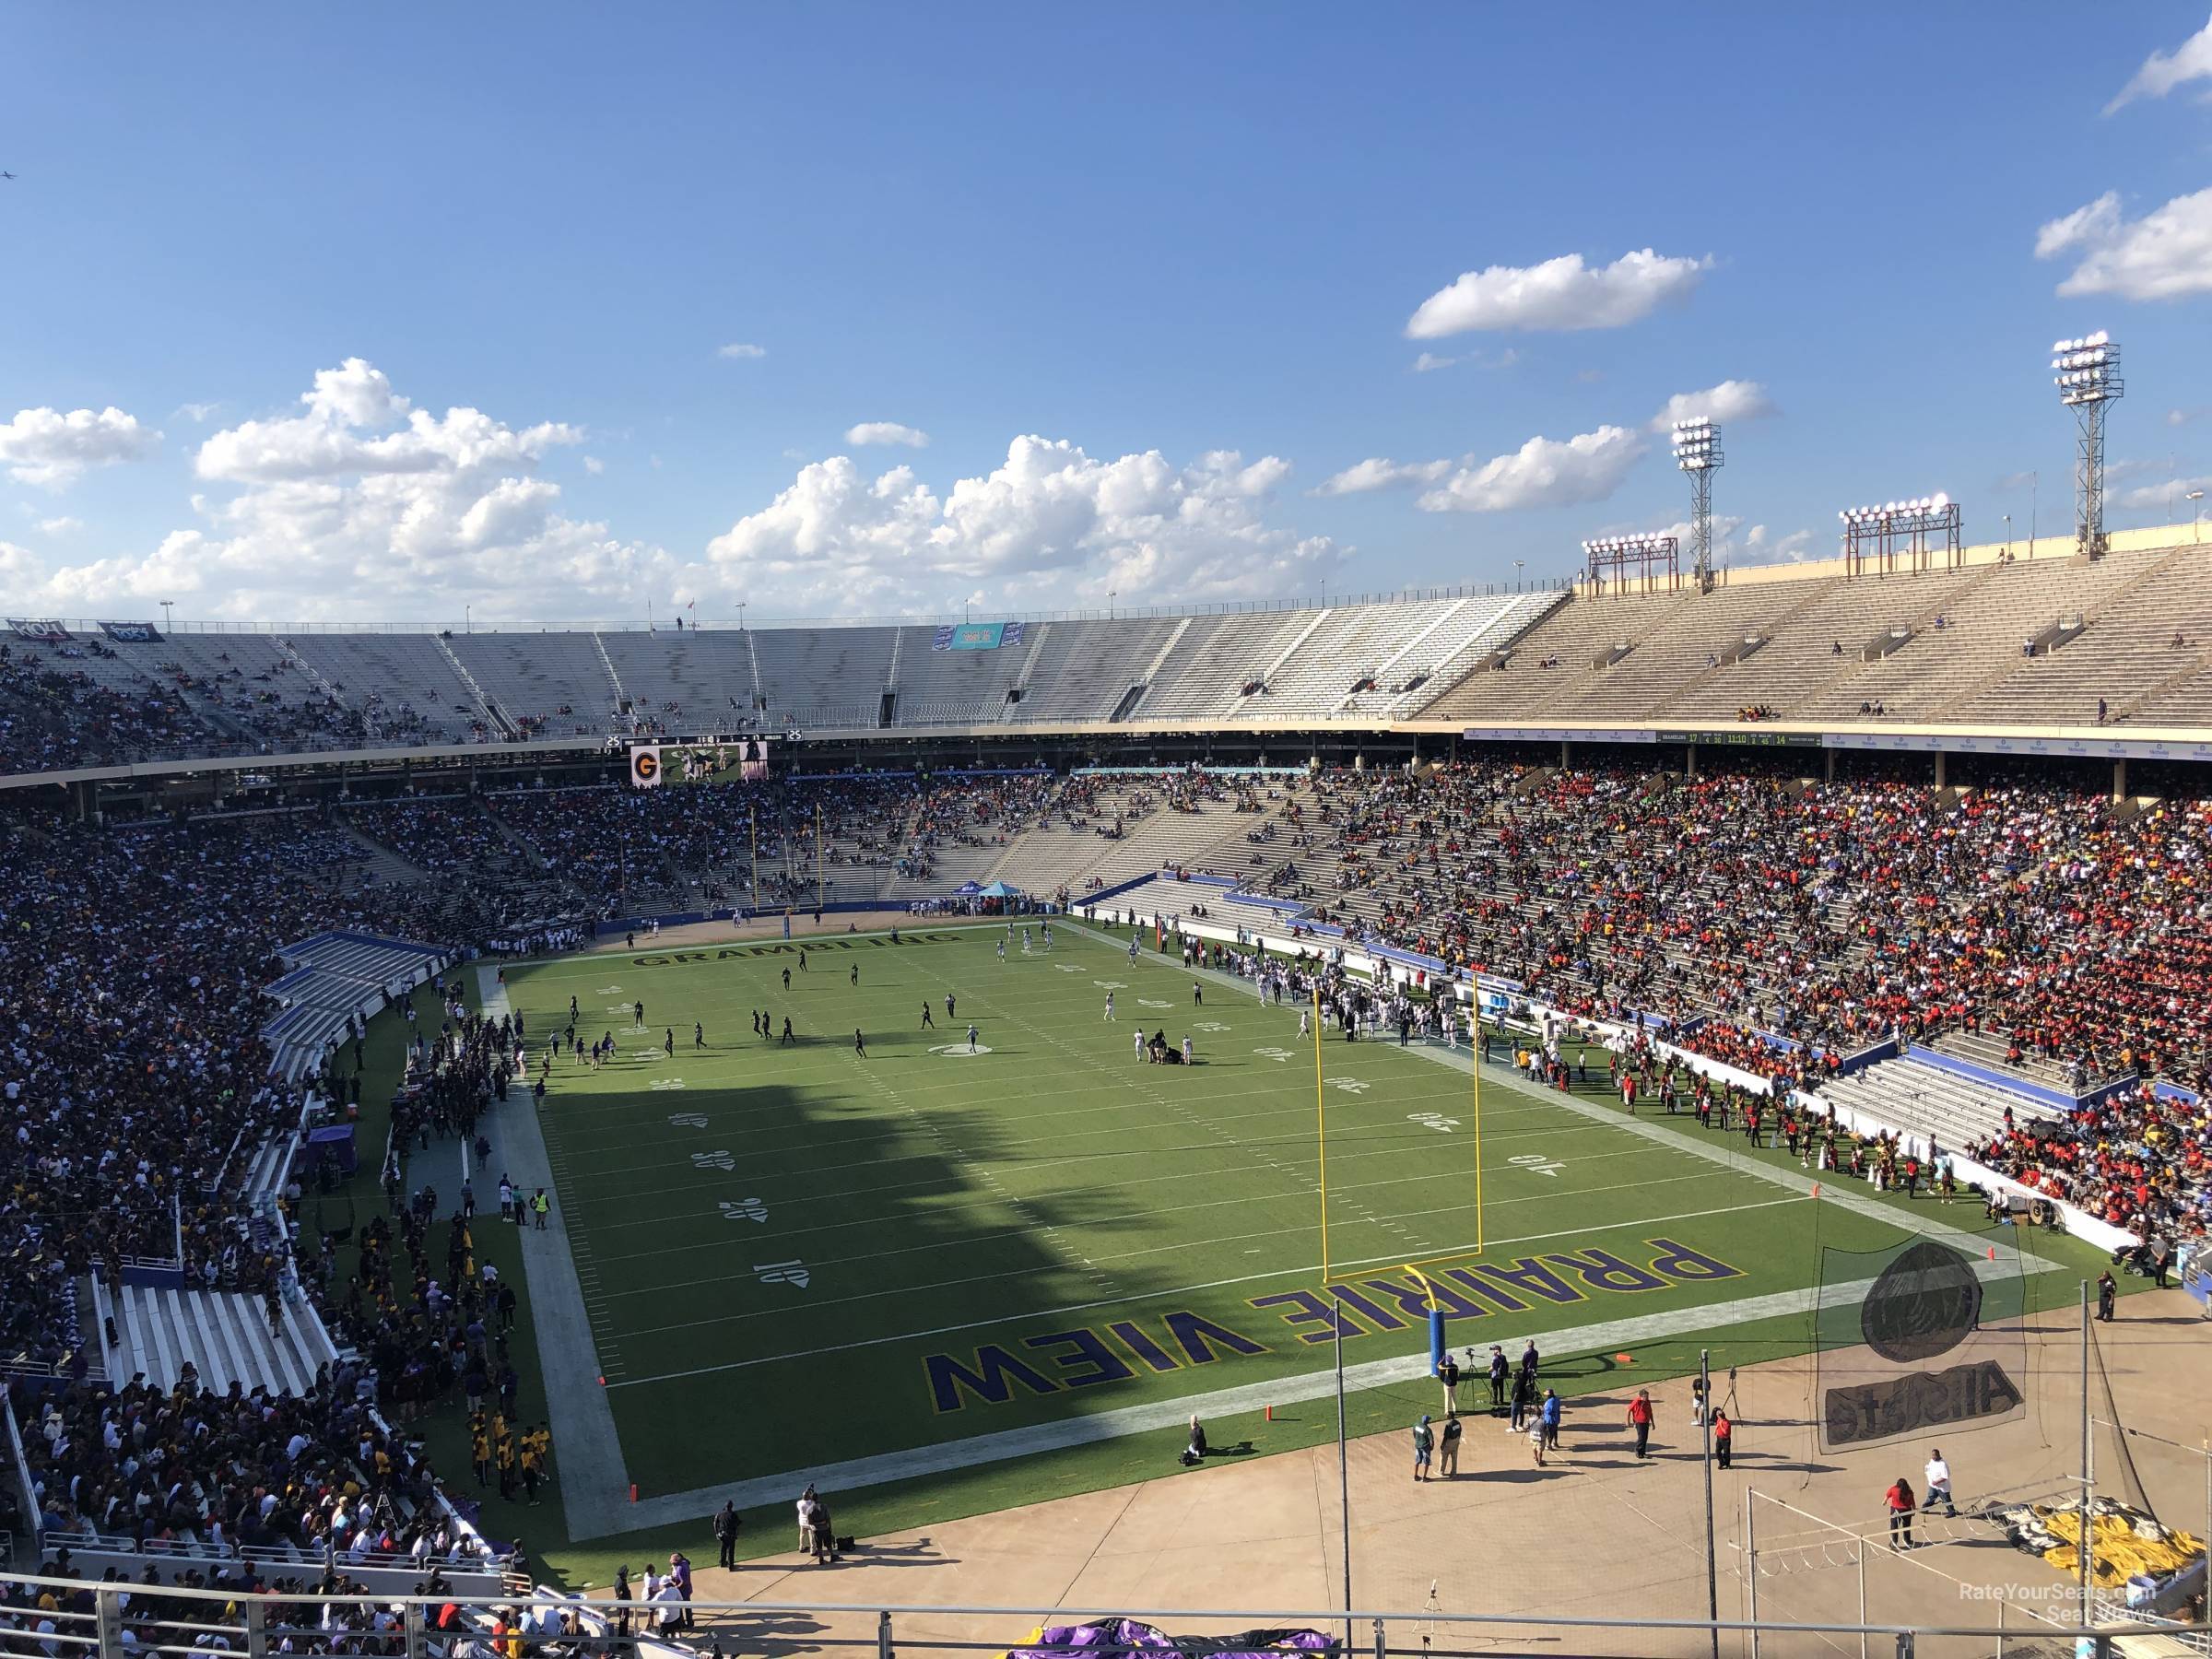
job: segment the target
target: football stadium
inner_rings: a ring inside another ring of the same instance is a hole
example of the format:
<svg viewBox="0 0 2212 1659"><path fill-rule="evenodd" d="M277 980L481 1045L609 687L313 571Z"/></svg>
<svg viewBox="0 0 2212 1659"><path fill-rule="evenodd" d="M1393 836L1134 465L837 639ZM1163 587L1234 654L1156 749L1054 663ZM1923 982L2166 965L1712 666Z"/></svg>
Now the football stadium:
<svg viewBox="0 0 2212 1659"><path fill-rule="evenodd" d="M429 295L484 255L435 226L447 183L385 208L453 265L408 299L223 310L231 381L131 394L127 336L23 335L22 398L0 457L39 548L0 541L0 1644L38 1659L182 1653L572 1659L871 1652L1708 1655L2206 1654L2212 1521L2212 548L2203 519L2204 195L2141 213L2113 194L2041 227L2019 296L1952 300L1940 347L1858 292L1812 341L1794 310L1699 312L1784 207L1757 190L1664 242L1723 253L1505 265L1512 250L1608 241L1530 197L1506 241L1470 223L1444 242L1470 271L1414 311L1386 403L1459 377L1459 421L1551 421L1558 399L1794 362L1790 416L1753 380L1668 395L1654 418L1457 462L1324 464L1354 437L1356 396L1305 441L1317 483L1288 502L1288 462L1212 449L1188 466L1031 436L938 497L924 430L863 421L821 460L770 330L700 353L774 407L686 406L727 447L789 441L798 478L699 553L569 516L548 465L610 518L676 525L715 471L604 361L612 326L574 364L587 425L415 406L347 341L346 318L534 394L509 323L426 335ZM851 128L964 179L964 119L939 112L903 134L863 93L954 47L883 11L785 17L676 8L660 17L663 89L607 96L736 142L704 62L752 52L769 108L796 112L813 48L856 22ZM2179 118L2212 71L2212 30L2151 8L2101 20L2079 117L2043 107L2036 144ZM423 81L425 109L497 111L587 169L577 134L540 127L559 76L609 71L606 40L548 17L531 86ZM1040 20L1075 100L1047 107L994 88L972 117L1113 146L1136 112L1087 102L1125 52ZM0 202L67 247L115 156L31 147ZM1032 391L1008 334L963 370L890 339L904 296L878 322L914 407ZM1120 277L1200 312L1221 246L1175 210ZM793 204L829 243L741 274L763 315L830 310L837 216ZM113 66L159 107L197 44L161 23ZM1320 19L1290 10L1265 51L1288 86L1331 81ZM1677 340L1667 368L1558 356L1558 342L1633 332ZM913 278L966 342L991 311L917 252ZM346 177L347 93L285 109ZM335 210L275 156L245 174L312 229ZM1876 41L1841 40L1800 91L1831 115ZM203 525L135 546L173 462ZM256 354L302 328L327 368L261 387ZM35 25L60 88L88 74L81 19ZM323 20L288 20L262 68L338 45ZM874 177L826 136L792 179ZM1512 25L1531 66L1571 50L1554 21ZM220 144L274 91L241 68ZM1413 233L1395 195L1363 220L1383 246ZM666 232L677 261L726 251L698 225ZM1373 116L1410 143L1433 95ZM1892 369L1879 438L1857 396ZM1303 186L1325 162L1239 163ZM1204 129L1262 95L1237 75ZM1903 20L1936 52L1962 18Z"/></svg>

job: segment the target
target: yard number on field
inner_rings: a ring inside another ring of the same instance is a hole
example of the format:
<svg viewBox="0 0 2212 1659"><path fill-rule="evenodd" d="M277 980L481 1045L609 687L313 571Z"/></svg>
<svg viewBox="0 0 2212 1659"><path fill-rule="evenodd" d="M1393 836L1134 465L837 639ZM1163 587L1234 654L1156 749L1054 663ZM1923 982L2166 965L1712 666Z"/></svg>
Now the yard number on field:
<svg viewBox="0 0 2212 1659"><path fill-rule="evenodd" d="M697 1168L734 1171L735 1161L733 1154L725 1148L691 1154L691 1160Z"/></svg>
<svg viewBox="0 0 2212 1659"><path fill-rule="evenodd" d="M1362 1079L1346 1077L1329 1079L1330 1086L1341 1091L1355 1094L1362 1094L1370 1089L1371 1085Z"/></svg>
<svg viewBox="0 0 2212 1659"><path fill-rule="evenodd" d="M1291 1051L1277 1047L1260 1047L1253 1050L1254 1055L1280 1063L1288 1062L1296 1057Z"/></svg>
<svg viewBox="0 0 2212 1659"><path fill-rule="evenodd" d="M764 1202L757 1197L748 1197L744 1199L721 1201L718 1207L723 1218L731 1221L747 1220L765 1224L769 1215Z"/></svg>
<svg viewBox="0 0 2212 1659"><path fill-rule="evenodd" d="M704 1129L708 1124L709 1120L706 1114L699 1112L677 1112L670 1115L668 1122L672 1127Z"/></svg>
<svg viewBox="0 0 2212 1659"><path fill-rule="evenodd" d="M681 1089L687 1086L681 1077L665 1077L653 1080L648 1084L649 1089L665 1091Z"/></svg>
<svg viewBox="0 0 2212 1659"><path fill-rule="evenodd" d="M1542 1154L1527 1154L1512 1157L1506 1161L1529 1172L1555 1179L1565 1167L1563 1163Z"/></svg>
<svg viewBox="0 0 2212 1659"><path fill-rule="evenodd" d="M755 1265L754 1269L759 1279L765 1284L789 1283L804 1290L809 1281L809 1272L801 1261L794 1260L789 1262L763 1265Z"/></svg>
<svg viewBox="0 0 2212 1659"><path fill-rule="evenodd" d="M1458 1125L1460 1120L1430 1112L1408 1114L1408 1120L1421 1124L1425 1127L1440 1133L1452 1133Z"/></svg>

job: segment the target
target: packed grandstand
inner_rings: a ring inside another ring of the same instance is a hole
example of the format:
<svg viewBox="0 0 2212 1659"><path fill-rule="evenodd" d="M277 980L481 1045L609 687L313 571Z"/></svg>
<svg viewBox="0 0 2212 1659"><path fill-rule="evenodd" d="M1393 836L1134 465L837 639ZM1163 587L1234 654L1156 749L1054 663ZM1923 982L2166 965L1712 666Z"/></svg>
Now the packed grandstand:
<svg viewBox="0 0 2212 1659"><path fill-rule="evenodd" d="M1830 1159L1857 1169L1936 1145L2137 1241L2194 1246L2212 1210L2212 594L2202 545L2167 533L2089 563L1987 552L1951 570L1859 577L1827 571L1626 594L1578 587L993 626L984 649L952 649L936 625L421 634L291 633L18 619L0 652L0 989L10 1013L0 1331L11 1371L71 1380L65 1395L24 1395L0 1527L84 1551L166 1551L213 1583L241 1547L274 1571L470 1570L485 1546L401 1427L441 1400L495 1393L506 1327L496 1288L409 1296L392 1262L429 1216L375 1222L349 1275L299 1225L303 1145L369 1008L465 953L560 945L668 918L828 908L925 910L996 882L1045 906L1137 916L1193 913L1380 950L1571 1017L1640 1023L1669 1046L1652 1087L1825 1104ZM511 1072L488 1023L465 1017L418 1068L422 1090L396 1133L462 1135ZM775 735L776 775L741 787L630 788L617 750L628 742L747 731Z"/></svg>

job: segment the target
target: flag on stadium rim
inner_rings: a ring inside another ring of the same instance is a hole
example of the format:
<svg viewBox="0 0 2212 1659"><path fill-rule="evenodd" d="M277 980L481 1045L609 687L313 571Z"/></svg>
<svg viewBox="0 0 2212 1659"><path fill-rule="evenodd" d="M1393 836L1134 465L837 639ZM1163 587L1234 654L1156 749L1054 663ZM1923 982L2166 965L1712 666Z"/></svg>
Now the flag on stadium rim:
<svg viewBox="0 0 2212 1659"><path fill-rule="evenodd" d="M630 782L636 787L658 787L664 782L661 745L633 745L629 752Z"/></svg>

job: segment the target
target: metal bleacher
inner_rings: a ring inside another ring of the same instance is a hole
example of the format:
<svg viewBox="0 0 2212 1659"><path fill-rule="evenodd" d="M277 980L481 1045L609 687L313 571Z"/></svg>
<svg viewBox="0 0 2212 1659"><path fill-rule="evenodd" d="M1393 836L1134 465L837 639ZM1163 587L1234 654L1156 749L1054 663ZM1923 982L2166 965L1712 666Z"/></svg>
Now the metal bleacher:
<svg viewBox="0 0 2212 1659"><path fill-rule="evenodd" d="M2051 1107L2040 1107L2029 1098L1914 1059L1880 1061L1857 1073L1827 1080L1818 1089L1823 1097L1895 1128L1925 1135L1944 1147L1956 1149L2002 1132L2007 1108L2020 1124L2053 1114Z"/></svg>
<svg viewBox="0 0 2212 1659"><path fill-rule="evenodd" d="M390 993L411 986L444 962L448 953L441 947L351 932L334 931L314 935L278 948L288 971L265 991L282 1005L282 1011L264 1025L261 1034L272 1052L273 1068L289 1081L314 1068L330 1043L341 1037L354 1013L371 1011Z"/></svg>
<svg viewBox="0 0 2212 1659"><path fill-rule="evenodd" d="M304 1305L288 1299L280 1300L277 1326L272 1330L262 1300L241 1293L135 1284L108 1287L96 1281L96 1304L101 1308L103 1353L110 1377L124 1382L137 1374L165 1390L174 1387L188 1362L197 1371L201 1384L220 1394L235 1381L249 1392L256 1388L301 1395L312 1385L318 1368L337 1359L336 1349L322 1323ZM107 1318L113 1320L117 1340L109 1345L104 1329Z"/></svg>

